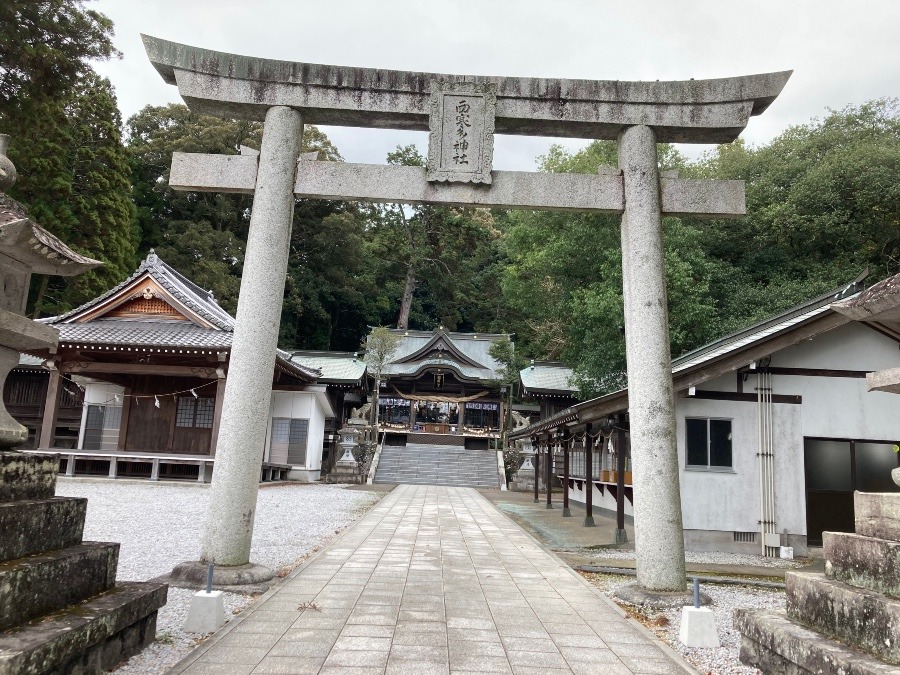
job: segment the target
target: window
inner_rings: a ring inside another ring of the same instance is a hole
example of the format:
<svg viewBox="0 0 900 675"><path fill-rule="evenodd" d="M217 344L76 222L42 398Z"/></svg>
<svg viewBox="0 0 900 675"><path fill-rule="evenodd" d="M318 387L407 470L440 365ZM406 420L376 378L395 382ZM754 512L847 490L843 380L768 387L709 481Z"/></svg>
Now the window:
<svg viewBox="0 0 900 675"><path fill-rule="evenodd" d="M687 452L687 467L726 468L732 468L732 424L730 419L686 418Z"/></svg>
<svg viewBox="0 0 900 675"><path fill-rule="evenodd" d="M285 463L295 465L305 465L309 421L305 419L279 418L275 417L272 423L272 437L270 453L270 461L278 463Z"/></svg>
<svg viewBox="0 0 900 675"><path fill-rule="evenodd" d="M214 398L210 397L202 397L196 398L192 396L185 396L178 399L176 415L176 427L212 428L213 424L214 410Z"/></svg>

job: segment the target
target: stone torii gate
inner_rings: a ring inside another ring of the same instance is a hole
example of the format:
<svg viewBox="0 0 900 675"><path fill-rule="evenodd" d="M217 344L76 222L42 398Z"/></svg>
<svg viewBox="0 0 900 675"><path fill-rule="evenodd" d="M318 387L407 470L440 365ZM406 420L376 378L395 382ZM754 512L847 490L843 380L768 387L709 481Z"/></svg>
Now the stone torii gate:
<svg viewBox="0 0 900 675"><path fill-rule="evenodd" d="M254 193L253 205L222 419L201 559L240 570L249 567L249 554L283 294L295 197L383 202L613 213L622 214L623 278L634 475L634 511L638 584L647 591L685 591L685 567L661 225L662 215L733 217L746 213L743 181L683 180L658 174L657 142L726 143L735 140L752 116L762 113L782 91L791 71L722 79L663 82L630 82L447 75L286 62L221 53L143 36L147 56L166 82L177 85L184 102L196 113L265 121L261 151L233 156L174 153L169 186L179 190ZM411 167L312 161L299 155L303 123L430 131L427 167ZM551 174L492 170L494 133L618 140L619 167L603 167L597 175Z"/></svg>

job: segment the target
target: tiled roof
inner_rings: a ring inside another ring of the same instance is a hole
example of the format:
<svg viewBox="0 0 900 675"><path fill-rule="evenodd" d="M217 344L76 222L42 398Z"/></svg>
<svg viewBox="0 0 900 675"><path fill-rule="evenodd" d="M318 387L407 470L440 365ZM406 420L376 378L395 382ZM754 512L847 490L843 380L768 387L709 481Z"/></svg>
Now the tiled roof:
<svg viewBox="0 0 900 675"><path fill-rule="evenodd" d="M354 354L350 353L302 351L292 351L291 356L292 362L300 364L305 367L316 369L320 371L322 375L317 380L322 383L340 383L349 384L359 382L365 375L367 366L365 362Z"/></svg>
<svg viewBox="0 0 900 675"><path fill-rule="evenodd" d="M127 279L105 293L79 307L59 316L50 318L45 321L54 325L77 320L78 316L101 304L108 298L118 293L140 277L147 273L179 302L198 315L220 329L230 331L234 329L235 321L215 300L211 292L203 289L192 282L166 263L152 251L141 263L135 272Z"/></svg>
<svg viewBox="0 0 900 675"><path fill-rule="evenodd" d="M549 392L556 392L562 395L577 393L578 388L573 382L574 373L572 369L560 363L552 362L536 362L519 372L522 383L526 390Z"/></svg>
<svg viewBox="0 0 900 675"><path fill-rule="evenodd" d="M439 331L419 331L395 329L391 331L400 337L400 341L390 363L383 369L386 375L414 375L425 367L454 367L465 378L484 380L500 380L501 364L490 356L489 349L494 342L510 339L508 334L480 334ZM457 362L448 351L443 359L430 357L406 363L398 363L427 346L438 333L442 334L459 352L478 367Z"/></svg>
<svg viewBox="0 0 900 675"><path fill-rule="evenodd" d="M145 347L192 347L208 349L230 349L233 335L231 331L208 329L186 321L151 321L120 319L100 319L82 323L65 323L53 324L60 330L60 343L73 343L123 345Z"/></svg>
<svg viewBox="0 0 900 675"><path fill-rule="evenodd" d="M726 336L709 344L685 354L673 360L673 375L691 369L729 354L778 334L786 332L792 328L832 311L832 304L840 300L856 297L859 293L854 287L847 287L838 291L828 293L743 330Z"/></svg>
<svg viewBox="0 0 900 675"><path fill-rule="evenodd" d="M60 343L93 345L97 344L146 348L231 350L235 319L218 305L211 292L202 289L166 263L152 251L130 277L105 293L77 308L62 315L40 320L56 327L60 332ZM147 274L179 303L212 325L212 328L188 321L146 318L104 318L103 314L96 318L79 322L78 318L127 288ZM315 381L321 374L317 368L298 362L292 362L290 354L278 348L276 352L276 367L305 381Z"/></svg>
<svg viewBox="0 0 900 675"><path fill-rule="evenodd" d="M26 354L21 353L19 358L19 362L17 367L21 367L34 368L43 366L44 359Z"/></svg>

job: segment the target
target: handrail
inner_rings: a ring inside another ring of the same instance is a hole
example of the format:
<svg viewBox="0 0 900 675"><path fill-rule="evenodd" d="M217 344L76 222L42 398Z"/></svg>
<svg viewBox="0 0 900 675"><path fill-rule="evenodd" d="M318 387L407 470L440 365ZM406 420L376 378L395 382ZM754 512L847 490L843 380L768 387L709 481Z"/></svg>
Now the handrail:
<svg viewBox="0 0 900 675"><path fill-rule="evenodd" d="M381 444L379 444L376 436L376 448L375 453L370 464L366 483L371 486L374 482L375 474L385 440L387 431L386 430L382 432Z"/></svg>

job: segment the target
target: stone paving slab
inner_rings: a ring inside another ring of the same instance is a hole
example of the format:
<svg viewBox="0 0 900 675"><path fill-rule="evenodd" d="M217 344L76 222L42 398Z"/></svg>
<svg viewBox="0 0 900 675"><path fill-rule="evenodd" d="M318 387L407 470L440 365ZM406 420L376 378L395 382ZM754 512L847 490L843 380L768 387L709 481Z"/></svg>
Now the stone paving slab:
<svg viewBox="0 0 900 675"><path fill-rule="evenodd" d="M382 675L472 673L603 673L611 675L635 673L695 673L692 668L541 545L472 488L403 485L396 488L370 512L273 591L169 672L183 675L290 673L376 673Z"/></svg>

